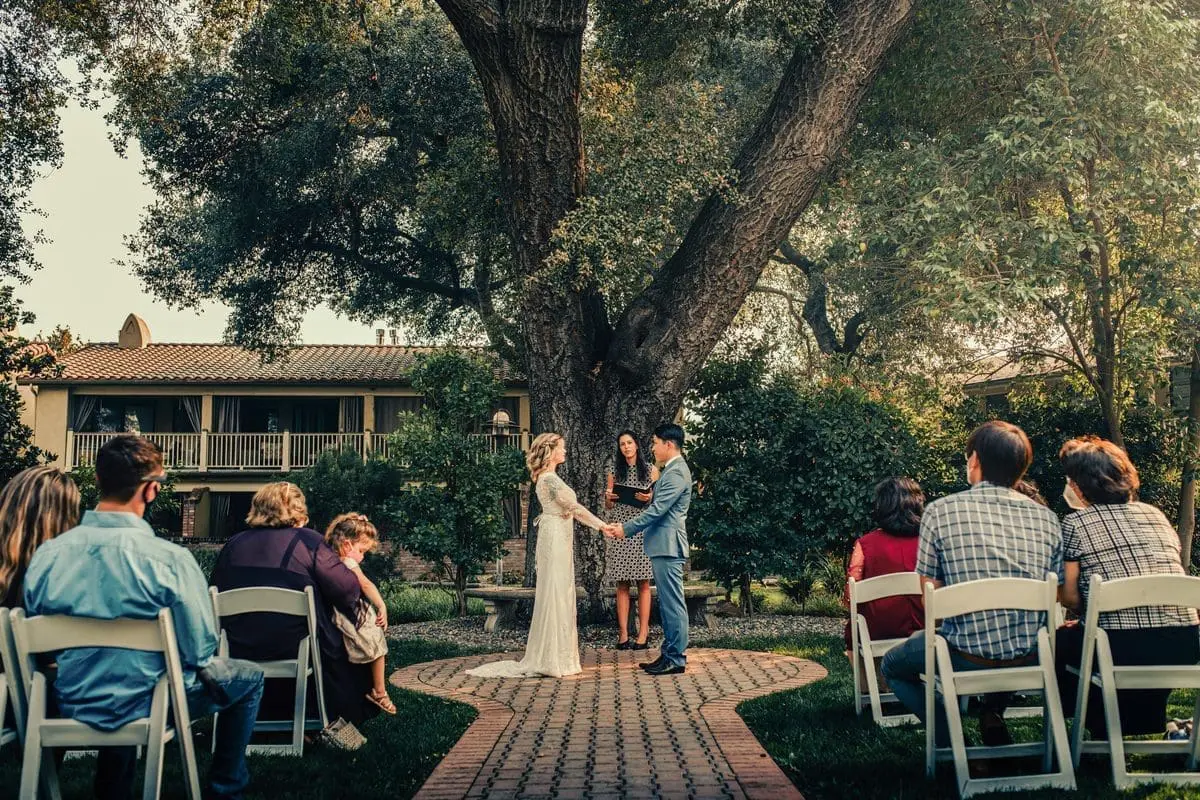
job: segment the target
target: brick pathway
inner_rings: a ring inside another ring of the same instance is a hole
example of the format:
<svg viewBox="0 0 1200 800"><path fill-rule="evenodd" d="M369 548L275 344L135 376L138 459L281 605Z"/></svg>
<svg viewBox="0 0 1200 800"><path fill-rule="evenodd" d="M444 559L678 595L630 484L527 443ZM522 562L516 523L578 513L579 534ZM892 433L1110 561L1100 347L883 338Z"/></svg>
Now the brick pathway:
<svg viewBox="0 0 1200 800"><path fill-rule="evenodd" d="M462 798L662 798L802 800L802 796L762 748L735 711L737 704L754 697L805 685L826 675L825 669L811 661L767 653L713 649L689 649L688 672L683 676L655 677L644 674L636 665L657 655L653 650L643 653L587 648L582 652L583 673L563 679L481 679L464 674L464 670L487 661L518 657L522 654L471 656L411 666L392 675L391 682L399 687L469 703L480 711L477 720L437 767L416 797L422 800L448 800Z"/></svg>

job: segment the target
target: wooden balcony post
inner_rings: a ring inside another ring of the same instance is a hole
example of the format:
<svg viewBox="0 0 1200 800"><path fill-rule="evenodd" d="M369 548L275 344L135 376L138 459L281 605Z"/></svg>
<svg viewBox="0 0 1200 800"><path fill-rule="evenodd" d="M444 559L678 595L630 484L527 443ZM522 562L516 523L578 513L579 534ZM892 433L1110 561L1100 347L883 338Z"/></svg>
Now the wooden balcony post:
<svg viewBox="0 0 1200 800"><path fill-rule="evenodd" d="M65 463L66 471L71 471L76 466L74 462L75 458L75 433L72 429L68 428L67 433L66 444Z"/></svg>
<svg viewBox="0 0 1200 800"><path fill-rule="evenodd" d="M202 429L199 442L199 463L198 467L199 471L204 472L208 471L209 451L209 443L210 435L208 429Z"/></svg>
<svg viewBox="0 0 1200 800"><path fill-rule="evenodd" d="M364 429L363 436L363 458L364 464L369 458L372 447L372 431L369 429Z"/></svg>
<svg viewBox="0 0 1200 800"><path fill-rule="evenodd" d="M282 433L281 460L282 458L281 471L286 473L290 471L291 459L291 451L290 453L291 443L290 430L286 429Z"/></svg>

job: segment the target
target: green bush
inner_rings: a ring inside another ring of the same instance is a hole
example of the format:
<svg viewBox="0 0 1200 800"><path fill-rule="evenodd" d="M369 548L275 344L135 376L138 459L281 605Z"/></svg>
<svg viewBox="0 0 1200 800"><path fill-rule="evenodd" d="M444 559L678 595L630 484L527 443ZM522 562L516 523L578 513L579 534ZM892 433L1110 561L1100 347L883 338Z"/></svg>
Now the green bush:
<svg viewBox="0 0 1200 800"><path fill-rule="evenodd" d="M205 546L196 546L187 548L196 560L206 580L211 582L212 573L220 552L220 548Z"/></svg>
<svg viewBox="0 0 1200 800"><path fill-rule="evenodd" d="M452 618L458 614L458 604L454 593L435 587L413 587L393 578L378 585L388 610L389 624L432 621ZM483 601L475 598L469 598L467 606L467 614L475 616L485 614Z"/></svg>
<svg viewBox="0 0 1200 800"><path fill-rule="evenodd" d="M771 574L796 576L809 560L829 554L840 563L858 536L870 529L874 487L885 476L909 476L938 487L953 483L952 470L944 452L948 437L933 436L933 430L952 426L933 426L895 400L863 388L836 382L814 387L802 385L786 376L769 376L762 358L753 356L739 362L713 362L702 373L692 402L700 418L689 457L701 490L692 503L689 525L698 548L696 564L717 581L739 584ZM842 578L835 576L827 580L836 589Z"/></svg>

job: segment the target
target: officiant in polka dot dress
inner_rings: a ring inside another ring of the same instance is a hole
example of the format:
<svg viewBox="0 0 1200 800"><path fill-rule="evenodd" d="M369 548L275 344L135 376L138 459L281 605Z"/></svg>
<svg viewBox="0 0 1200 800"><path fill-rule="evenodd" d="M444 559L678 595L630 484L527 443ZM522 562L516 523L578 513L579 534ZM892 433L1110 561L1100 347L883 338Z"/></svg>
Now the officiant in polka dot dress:
<svg viewBox="0 0 1200 800"><path fill-rule="evenodd" d="M652 566L643 546L643 535L639 533L630 537L606 540L606 581L617 584L616 605L619 630L617 650L647 650L651 601L650 585ZM623 523L632 519L642 511L652 498L653 486L659 476L658 468L647 462L635 433L627 429L618 435L614 460L607 479L606 522ZM631 641L629 633L629 618L631 607L631 587L637 583L638 622L636 639Z"/></svg>

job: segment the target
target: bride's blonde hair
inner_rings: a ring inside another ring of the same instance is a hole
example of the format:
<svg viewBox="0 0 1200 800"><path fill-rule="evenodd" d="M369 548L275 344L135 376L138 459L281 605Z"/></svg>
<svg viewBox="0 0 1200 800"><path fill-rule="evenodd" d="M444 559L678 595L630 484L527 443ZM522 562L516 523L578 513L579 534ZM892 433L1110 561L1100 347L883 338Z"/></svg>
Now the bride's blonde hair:
<svg viewBox="0 0 1200 800"><path fill-rule="evenodd" d="M542 473L549 468L552 453L562 439L562 435L552 432L548 432L539 435L534 439L527 454L526 460L527 466L530 472L532 481L536 482Z"/></svg>

